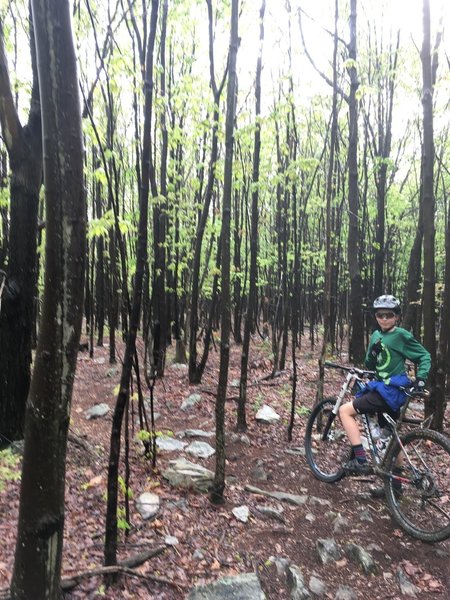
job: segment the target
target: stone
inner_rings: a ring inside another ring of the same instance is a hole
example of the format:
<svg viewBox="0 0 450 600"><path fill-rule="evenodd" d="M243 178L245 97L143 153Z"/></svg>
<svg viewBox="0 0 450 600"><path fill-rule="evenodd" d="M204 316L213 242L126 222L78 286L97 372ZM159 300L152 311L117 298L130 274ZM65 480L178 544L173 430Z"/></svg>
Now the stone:
<svg viewBox="0 0 450 600"><path fill-rule="evenodd" d="M170 461L168 467L162 474L164 478L168 480L171 485L188 489L193 489L202 492L206 492L210 490L213 484L214 478L214 473L200 465L190 462L183 458Z"/></svg>
<svg viewBox="0 0 450 600"><path fill-rule="evenodd" d="M290 596L291 600L307 600L311 598L311 595L304 581L303 575L300 569L296 565L292 565L287 568L286 572L287 578L287 583L290 590Z"/></svg>
<svg viewBox="0 0 450 600"><path fill-rule="evenodd" d="M420 594L420 589L411 582L404 571L399 567L396 572L396 576L400 587L401 594L405 596L416 597L419 592Z"/></svg>
<svg viewBox="0 0 450 600"><path fill-rule="evenodd" d="M244 523L248 522L250 511L249 513L249 508L246 506L240 506L232 509L232 512L236 519Z"/></svg>
<svg viewBox="0 0 450 600"><path fill-rule="evenodd" d="M182 450L186 447L187 443L175 439L171 437L165 436L157 436L156 439L156 445L159 450L167 451L169 452Z"/></svg>
<svg viewBox="0 0 450 600"><path fill-rule="evenodd" d="M358 597L356 591L351 588L347 586L343 585L340 585L336 593L335 598L334 600L357 600Z"/></svg>
<svg viewBox="0 0 450 600"><path fill-rule="evenodd" d="M208 458L215 454L215 449L209 444L205 442L199 441L194 441L186 448L186 452L194 455L200 458Z"/></svg>
<svg viewBox="0 0 450 600"><path fill-rule="evenodd" d="M192 408L201 402L202 398L200 394L194 393L184 400L181 406L181 410L186 411L190 410Z"/></svg>
<svg viewBox="0 0 450 600"><path fill-rule="evenodd" d="M309 580L309 588L314 596L323 597L326 593L326 586L324 582L316 576L312 575Z"/></svg>
<svg viewBox="0 0 450 600"><path fill-rule="evenodd" d="M103 417L104 416L109 412L110 408L108 404L104 403L100 403L93 406L86 411L85 416L87 420Z"/></svg>
<svg viewBox="0 0 450 600"><path fill-rule="evenodd" d="M280 420L280 416L276 413L274 409L267 405L263 405L257 412L255 416L256 420L263 423L270 424L276 423Z"/></svg>
<svg viewBox="0 0 450 600"><path fill-rule="evenodd" d="M305 505L308 499L308 495L297 495L289 493L277 491L273 492L267 491L251 485L246 485L245 490L253 493L260 494L265 496L274 498L281 501L285 501L289 503L294 505L301 506Z"/></svg>
<svg viewBox="0 0 450 600"><path fill-rule="evenodd" d="M258 577L253 573L245 573L240 575L227 577L218 580L210 584L197 585L190 592L186 600L265 600L266 597L261 587Z"/></svg>
<svg viewBox="0 0 450 600"><path fill-rule="evenodd" d="M160 500L157 494L149 492L145 492L140 495L136 501L136 507L141 516L145 521L153 517L158 513L160 505Z"/></svg>
<svg viewBox="0 0 450 600"><path fill-rule="evenodd" d="M316 548L318 552L322 564L326 564L332 561L337 561L341 559L342 555L341 551L337 545L334 539L330 538L326 538L324 539L318 539L316 542Z"/></svg>
<svg viewBox="0 0 450 600"><path fill-rule="evenodd" d="M251 478L257 481L267 481L268 477L268 475L264 469L264 464L262 460L258 459L255 466L251 471L250 474Z"/></svg>
<svg viewBox="0 0 450 600"><path fill-rule="evenodd" d="M179 544L179 541L177 537L168 535L169 536L166 536L164 540L166 544L167 545L171 546L175 546Z"/></svg>
<svg viewBox="0 0 450 600"><path fill-rule="evenodd" d="M206 431L199 429L188 429L183 432L185 437L204 437L209 438L214 436L216 432L210 431Z"/></svg>
<svg viewBox="0 0 450 600"><path fill-rule="evenodd" d="M334 520L333 523L333 529L334 533L341 533L347 529L349 528L350 524L348 520L344 517L339 514L338 514Z"/></svg>
<svg viewBox="0 0 450 600"><path fill-rule="evenodd" d="M278 508L264 505L256 504L255 509L264 515L282 523L285 523L285 520L283 516L283 508L281 507Z"/></svg>
<svg viewBox="0 0 450 600"><path fill-rule="evenodd" d="M355 560L361 567L363 571L366 575L375 574L377 571L376 563L370 553L368 553L362 546L352 543L348 543L345 548L347 556Z"/></svg>

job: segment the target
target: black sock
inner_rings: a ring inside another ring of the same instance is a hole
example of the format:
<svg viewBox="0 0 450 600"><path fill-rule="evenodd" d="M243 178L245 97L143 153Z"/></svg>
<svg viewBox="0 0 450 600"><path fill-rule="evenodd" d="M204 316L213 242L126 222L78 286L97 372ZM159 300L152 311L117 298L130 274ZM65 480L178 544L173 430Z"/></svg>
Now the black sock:
<svg viewBox="0 0 450 600"><path fill-rule="evenodd" d="M354 454L355 457L359 463L363 463L367 462L366 454L362 444L358 444L360 445L353 445L352 447Z"/></svg>

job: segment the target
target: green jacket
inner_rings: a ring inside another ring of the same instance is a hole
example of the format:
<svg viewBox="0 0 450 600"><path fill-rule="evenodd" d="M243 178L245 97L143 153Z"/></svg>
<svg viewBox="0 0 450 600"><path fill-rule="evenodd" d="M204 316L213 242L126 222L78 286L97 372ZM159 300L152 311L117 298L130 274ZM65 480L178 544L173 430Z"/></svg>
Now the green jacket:
<svg viewBox="0 0 450 600"><path fill-rule="evenodd" d="M428 376L431 366L431 358L429 353L415 338L410 332L400 327L397 327L389 332L376 331L372 334L366 356L365 361L366 367L371 370L375 370L379 379L384 381L395 375L398 375L405 372L405 360L409 360L417 365L417 377L426 380ZM372 356L372 351L374 346L381 339L382 351L376 356Z"/></svg>

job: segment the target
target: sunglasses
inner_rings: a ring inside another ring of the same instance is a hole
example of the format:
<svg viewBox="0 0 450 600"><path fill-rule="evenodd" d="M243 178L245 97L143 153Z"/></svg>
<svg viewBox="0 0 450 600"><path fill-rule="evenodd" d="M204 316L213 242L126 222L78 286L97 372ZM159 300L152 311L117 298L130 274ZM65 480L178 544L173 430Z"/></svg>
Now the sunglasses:
<svg viewBox="0 0 450 600"><path fill-rule="evenodd" d="M394 312L377 312L375 315L377 319L391 319L395 317L396 316Z"/></svg>

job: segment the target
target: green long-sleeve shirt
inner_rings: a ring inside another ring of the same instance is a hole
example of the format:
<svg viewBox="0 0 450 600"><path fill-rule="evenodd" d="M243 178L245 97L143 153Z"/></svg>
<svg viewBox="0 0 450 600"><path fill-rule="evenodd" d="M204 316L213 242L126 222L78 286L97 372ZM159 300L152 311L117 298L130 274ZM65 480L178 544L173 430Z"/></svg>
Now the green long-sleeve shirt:
<svg viewBox="0 0 450 600"><path fill-rule="evenodd" d="M366 367L371 370L375 370L379 379L384 380L388 379L394 375L402 374L405 370L405 360L409 360L417 365L417 377L426 380L431 367L431 358L429 353L415 338L410 332L400 327L396 327L388 332L375 331L371 337L365 360ZM376 357L372 356L372 352L373 346L381 339L382 350Z"/></svg>

